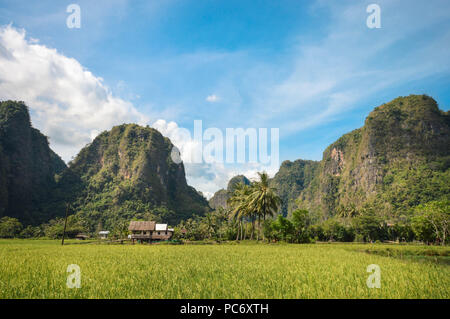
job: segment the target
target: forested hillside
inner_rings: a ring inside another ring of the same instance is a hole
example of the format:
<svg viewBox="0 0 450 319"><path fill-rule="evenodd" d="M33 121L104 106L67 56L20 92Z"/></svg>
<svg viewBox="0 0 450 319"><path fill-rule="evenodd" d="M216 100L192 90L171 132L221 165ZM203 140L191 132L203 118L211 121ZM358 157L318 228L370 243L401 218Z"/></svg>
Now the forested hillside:
<svg viewBox="0 0 450 319"><path fill-rule="evenodd" d="M187 185L183 163L177 163L173 162L170 155L173 146L169 139L164 137L155 129L148 127L142 127L135 124L126 124L114 127L109 131L105 131L95 138L93 142L82 149L74 160L69 165L69 169L59 181L65 184L64 189L73 197L71 202L76 212L88 222L91 228L97 223L101 223L105 226L109 227L121 220L128 221L133 218L155 219L171 223L176 223L195 214L202 215L209 209L207 201L193 188Z"/></svg>
<svg viewBox="0 0 450 319"><path fill-rule="evenodd" d="M323 158L312 181L300 194L297 201L298 206L309 210L323 219L333 215L348 216L356 216L370 208L386 219L399 217L407 213L416 206L434 200L448 200L450 195L450 114L439 109L435 100L425 95L411 95L407 97L399 97L374 109L366 119L363 127L344 135L324 151Z"/></svg>
<svg viewBox="0 0 450 319"><path fill-rule="evenodd" d="M6 216L18 218L26 224L38 224L64 213L64 209L61 210L60 202L54 196L56 186L55 175L62 172L66 166L59 156L50 149L48 139L36 129L32 127L27 106L23 102L5 101L0 103L0 216Z"/></svg>
<svg viewBox="0 0 450 319"><path fill-rule="evenodd" d="M163 137L157 130L132 124L116 126L109 131L101 133L93 142L81 150L76 158L67 166L49 147L48 138L31 126L28 108L23 102L6 101L0 103L0 216L7 216L19 219L24 224L40 224L58 216L64 216L66 204L71 204L71 214L75 214L78 223L84 227L91 230L100 225L111 227L121 221L128 221L133 218L150 218L171 223L176 223L195 214L202 215L209 209L207 201L193 188L187 185L183 163L178 164L173 162L170 155L173 146L168 138Z"/></svg>

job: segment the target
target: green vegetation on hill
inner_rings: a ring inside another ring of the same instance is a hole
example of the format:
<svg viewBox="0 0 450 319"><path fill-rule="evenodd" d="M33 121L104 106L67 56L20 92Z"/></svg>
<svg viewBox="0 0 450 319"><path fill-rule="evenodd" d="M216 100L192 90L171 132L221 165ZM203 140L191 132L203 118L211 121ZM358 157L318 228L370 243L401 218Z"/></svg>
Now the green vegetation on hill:
<svg viewBox="0 0 450 319"><path fill-rule="evenodd" d="M18 217L24 224L39 224L64 213L54 193L56 186L55 175L62 172L66 167L65 163L49 147L48 138L32 127L27 106L23 102L5 101L0 103L0 216Z"/></svg>
<svg viewBox="0 0 450 319"><path fill-rule="evenodd" d="M363 127L344 135L326 149L320 162L300 160L283 162L278 173L270 180L266 174L260 174L260 180L252 183L244 176L240 175L231 179L227 188L215 193L208 205L217 211L211 212L205 199L186 183L184 166L173 162L170 155L173 145L156 130L134 124L123 124L102 133L83 149L67 168L57 155L48 148L47 138L31 127L27 108L23 103L7 101L0 104L0 216L8 216L0 220L0 237L60 237L64 219L54 218L64 214L65 203L71 203L71 215L68 221L68 234L84 231L93 233L97 230L108 229L119 237L126 235L126 223L131 219L156 220L178 225L176 236L183 239L246 239L260 236L267 240L295 242L329 241L406 241L419 240L426 243L448 243L448 231L450 191L450 114L440 110L433 99L422 94L399 98L375 108L368 116ZM29 226L44 222L40 227Z"/></svg>
<svg viewBox="0 0 450 319"><path fill-rule="evenodd" d="M309 210L321 219L325 219L331 216L355 216L361 214L368 208L373 208L378 215L388 220L408 216L417 205L436 200L448 200L450 196L450 115L440 110L433 99L425 95L412 95L407 97L400 97L376 108L367 118L363 127L345 135L332 144L324 151L323 158L313 179L305 189L301 192L297 201L298 206Z"/></svg>
<svg viewBox="0 0 450 319"><path fill-rule="evenodd" d="M77 193L72 205L79 216L87 220L91 231L100 223L107 229L111 229L122 220L130 220L134 218L153 219L174 224L195 214L202 215L208 210L207 201L193 188L187 185L185 175L184 166L173 162L170 155L173 146L168 138L163 137L157 130L149 127L142 127L135 124L126 124L114 127L109 131L101 133L93 142L81 150L78 155L69 165L68 179L74 176L73 183L67 182L63 176L60 180L74 190L69 193Z"/></svg>
<svg viewBox="0 0 450 319"><path fill-rule="evenodd" d="M302 190L309 186L315 175L319 166L319 162L299 159L293 162L289 161L283 161L279 170L271 180L270 185L275 188L282 201L281 210L281 215L286 216L292 212L296 205L295 202Z"/></svg>
<svg viewBox="0 0 450 319"><path fill-rule="evenodd" d="M168 138L163 137L157 130L132 124L116 126L109 131L101 133L93 142L82 149L68 167L49 147L47 138L31 126L28 108L23 102L6 101L0 103L0 217L5 216L18 219L24 225L38 225L65 214L66 203L71 204L71 214L76 213L73 220L74 229L89 231L94 231L100 226L111 230L134 218L152 219L174 224L195 214L202 215L209 210L207 202L197 191L186 184L184 166L173 162L170 155L173 146ZM61 228L62 220L54 219L48 226ZM47 233L42 229L28 229L28 233ZM60 231L52 231L53 235Z"/></svg>
<svg viewBox="0 0 450 319"><path fill-rule="evenodd" d="M225 208L227 208L227 201L230 197L234 189L237 184L242 183L245 185L250 185L250 182L251 183L249 179L243 175L237 175L230 179L229 183L228 181L227 189L221 189L215 193L213 197L209 200L209 206L214 209Z"/></svg>

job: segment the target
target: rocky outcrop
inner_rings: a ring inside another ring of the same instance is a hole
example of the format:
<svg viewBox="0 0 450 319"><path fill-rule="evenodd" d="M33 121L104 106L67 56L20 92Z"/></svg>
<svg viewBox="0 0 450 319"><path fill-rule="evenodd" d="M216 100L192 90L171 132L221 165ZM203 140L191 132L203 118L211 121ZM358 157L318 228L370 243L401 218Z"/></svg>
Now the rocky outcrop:
<svg viewBox="0 0 450 319"><path fill-rule="evenodd" d="M315 161L305 160L300 159L295 161L284 161L281 165L280 169L270 181L270 186L276 189L276 191L282 202L280 211L283 216L289 215L296 206L295 202L301 191L309 185L313 179L319 166L319 162Z"/></svg>
<svg viewBox="0 0 450 319"><path fill-rule="evenodd" d="M361 211L368 205L375 208L379 214L394 216L403 214L416 205L434 199L449 198L448 182L450 162L450 118L448 112L441 111L433 99L425 95L412 95L407 97L401 97L375 108L368 116L363 127L346 134L326 149L316 175L310 185L300 193L298 200L299 206L315 212L323 218L337 214L345 215L355 211Z"/></svg>
<svg viewBox="0 0 450 319"><path fill-rule="evenodd" d="M17 218L24 224L37 224L59 215L65 214L55 202L54 194L56 186L55 175L59 173L66 168L65 162L49 148L48 138L32 127L27 106L23 102L5 101L0 103L0 216L7 216Z"/></svg>
<svg viewBox="0 0 450 319"><path fill-rule="evenodd" d="M141 214L150 213L170 223L174 224L193 215L203 215L209 208L206 200L193 188L187 185L183 163L175 163L170 156L173 146L169 139L163 136L155 129L134 124L125 124L113 127L110 131L105 131L95 138L93 142L81 150L77 156L69 165L70 172L80 180L82 187L76 187L79 191L75 199L76 210L82 211L86 214L99 212L101 221L107 225L110 218L117 219L135 217ZM160 216L162 211L165 216ZM88 217L92 219L92 214Z"/></svg>
<svg viewBox="0 0 450 319"><path fill-rule="evenodd" d="M209 201L209 206L214 209L218 209L219 207L226 208L227 208L227 201L231 195L235 186L239 183L242 183L246 185L250 185L250 180L243 175L237 175L230 179L229 183L228 181L227 189L221 189L215 193L211 199Z"/></svg>

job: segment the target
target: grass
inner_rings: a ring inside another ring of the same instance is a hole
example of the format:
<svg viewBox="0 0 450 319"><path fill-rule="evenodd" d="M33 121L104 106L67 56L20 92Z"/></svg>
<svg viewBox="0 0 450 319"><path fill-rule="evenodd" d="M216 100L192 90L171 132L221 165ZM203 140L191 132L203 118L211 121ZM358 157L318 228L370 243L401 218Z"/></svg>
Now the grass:
<svg viewBox="0 0 450 319"><path fill-rule="evenodd" d="M323 244L307 245L279 244L275 245L244 243L236 245L119 245L77 244L72 240L63 248L58 240L0 240L0 298L224 298L446 298L450 298L450 268L447 264L435 263L432 259L419 262L413 259L397 257L410 254L417 256L431 254L448 257L450 247L427 247L404 245ZM66 287L67 269L68 264L78 264L81 269L81 289L70 289ZM370 274L365 270L370 263L381 266L381 289L369 289L365 283ZM390 250L395 251L394 258L385 253Z"/></svg>

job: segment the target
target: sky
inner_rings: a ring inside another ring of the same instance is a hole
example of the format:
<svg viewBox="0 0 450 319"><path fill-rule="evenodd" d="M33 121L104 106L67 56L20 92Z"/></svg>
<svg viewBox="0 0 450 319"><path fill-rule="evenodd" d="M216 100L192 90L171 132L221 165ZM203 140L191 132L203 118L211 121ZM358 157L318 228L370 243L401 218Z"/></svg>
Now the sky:
<svg viewBox="0 0 450 319"><path fill-rule="evenodd" d="M0 0L0 100L11 99L24 101L29 106L33 125L49 137L50 145L67 163L99 133L123 122L154 126L180 149L183 157L195 143L179 137L178 128L185 128L193 132L194 120L202 120L203 128L217 128L225 133L226 128L279 128L279 160L311 159L320 161L324 149L342 135L363 125L365 117L376 107L397 97L412 94L428 94L437 101L441 109L448 110L450 105L450 2L446 0L412 1L389 0L353 1L264 1L164 0L142 1L111 0L85 1L41 1ZM265 169L273 176L279 165L266 166L261 163L232 164L212 163L185 163L188 183L209 197L238 173L254 178L256 172ZM66 10L71 3L80 5L81 28L68 28L66 21L70 14ZM380 8L381 28L369 28L365 22L370 14L365 9L374 2Z"/></svg>

